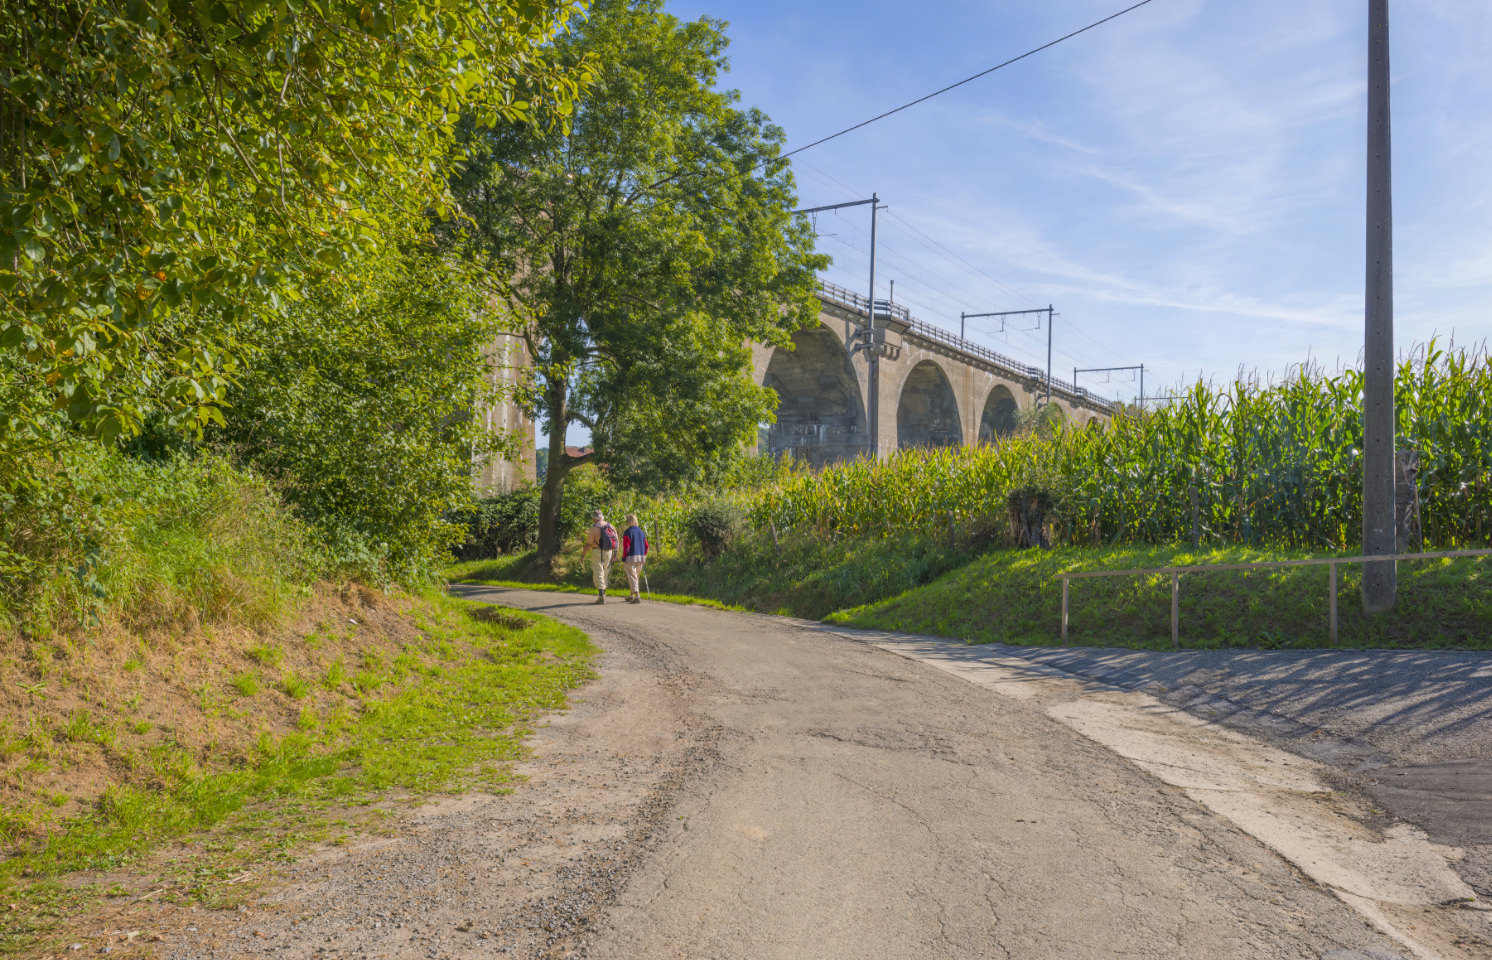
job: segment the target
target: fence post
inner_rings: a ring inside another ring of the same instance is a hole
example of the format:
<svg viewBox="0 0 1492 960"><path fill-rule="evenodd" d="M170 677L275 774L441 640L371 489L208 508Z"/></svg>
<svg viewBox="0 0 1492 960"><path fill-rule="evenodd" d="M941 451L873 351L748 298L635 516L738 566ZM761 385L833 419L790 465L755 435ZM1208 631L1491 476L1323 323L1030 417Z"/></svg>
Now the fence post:
<svg viewBox="0 0 1492 960"><path fill-rule="evenodd" d="M1328 564L1329 574L1329 644L1333 647L1337 644L1338 630L1338 597L1337 566L1335 562Z"/></svg>
<svg viewBox="0 0 1492 960"><path fill-rule="evenodd" d="M1171 579L1171 625L1173 648L1179 648L1179 572L1172 570Z"/></svg>
<svg viewBox="0 0 1492 960"><path fill-rule="evenodd" d="M1069 612L1069 593L1070 579L1066 577L1062 577L1062 604L1061 627L1061 642L1065 645L1068 634Z"/></svg>

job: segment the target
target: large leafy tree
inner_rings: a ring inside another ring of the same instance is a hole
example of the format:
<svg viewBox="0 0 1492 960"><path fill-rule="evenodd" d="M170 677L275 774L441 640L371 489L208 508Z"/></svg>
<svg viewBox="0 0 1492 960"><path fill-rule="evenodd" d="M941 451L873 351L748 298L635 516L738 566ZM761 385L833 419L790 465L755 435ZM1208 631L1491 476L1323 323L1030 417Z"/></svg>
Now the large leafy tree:
<svg viewBox="0 0 1492 960"><path fill-rule="evenodd" d="M237 345L225 331L245 329L247 318L270 319L312 279L380 246L391 225L411 222L446 204L454 120L463 114L484 123L521 121L537 105L563 108L584 71L573 60L565 73L550 69L538 52L577 7L577 0L5 0L0 30L0 395L0 453L40 441L62 421L47 412L60 409L73 424L104 438L133 431L150 410L164 410L177 421L217 419Z"/></svg>
<svg viewBox="0 0 1492 960"><path fill-rule="evenodd" d="M594 62L596 80L579 94L569 124L523 119L477 133L457 193L491 275L529 347L532 381L527 400L549 431L548 468L541 493L539 553L546 560L558 552L558 522L567 473L593 459L631 482L678 482L736 457L777 404L772 391L756 387L747 375L750 341L779 344L814 316L813 275L827 261L812 252L813 235L802 217L793 218L794 195L788 163L779 157L783 133L758 110L738 107L739 94L715 86L726 66L724 24L707 18L685 23L663 12L660 0L600 0L545 53L561 71ZM584 458L566 457L565 430L576 422L590 428L595 450Z"/></svg>

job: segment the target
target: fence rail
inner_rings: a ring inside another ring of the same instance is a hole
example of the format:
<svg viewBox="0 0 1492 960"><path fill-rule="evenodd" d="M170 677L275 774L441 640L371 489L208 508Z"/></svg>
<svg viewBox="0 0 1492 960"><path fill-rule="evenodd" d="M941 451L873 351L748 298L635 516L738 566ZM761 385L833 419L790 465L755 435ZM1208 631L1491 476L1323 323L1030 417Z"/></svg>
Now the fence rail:
<svg viewBox="0 0 1492 960"><path fill-rule="evenodd" d="M1173 647L1179 647L1179 590L1181 574L1298 566L1329 566L1329 643L1335 647L1338 631L1337 600L1337 564L1344 564L1492 556L1492 548L1460 551L1321 558L1243 563L1142 568L1116 571L1087 571L1056 575L1062 582L1061 640L1065 644L1068 638L1070 581L1076 579L1123 576L1144 576L1169 573L1171 584L1171 626Z"/></svg>

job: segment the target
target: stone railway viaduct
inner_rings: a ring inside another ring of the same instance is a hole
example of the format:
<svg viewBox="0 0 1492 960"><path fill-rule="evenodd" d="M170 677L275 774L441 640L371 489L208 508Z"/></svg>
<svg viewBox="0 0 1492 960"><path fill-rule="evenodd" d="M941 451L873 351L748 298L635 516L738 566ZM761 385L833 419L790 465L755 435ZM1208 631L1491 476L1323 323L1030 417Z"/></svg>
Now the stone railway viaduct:
<svg viewBox="0 0 1492 960"><path fill-rule="evenodd" d="M880 361L877 448L882 455L904 448L984 444L1015 429L1017 412L1035 405L1046 392L1046 373L912 317L905 306L876 302L876 339L884 345ZM787 452L816 466L871 454L868 420L869 365L865 356L851 356L851 348L868 315L869 302L860 294L821 281L819 324L794 334L794 350L754 346L753 364L756 381L774 389L780 397L777 419L766 440L769 453ZM1113 405L1074 385L1053 381L1050 400L1079 424L1109 418Z"/></svg>
<svg viewBox="0 0 1492 960"><path fill-rule="evenodd" d="M1046 394L1045 370L1024 364L912 317L906 307L877 301L875 332L881 345L877 450L882 456L903 448L969 445L988 442L1015 429L1017 413L1036 404ZM794 350L753 345L754 380L775 390L780 398L777 419L767 437L767 451L775 455L787 452L816 466L872 455L868 423L869 370L866 356L850 353L869 312L866 298L830 283L820 282L818 325L793 334ZM529 452L522 462L491 462L480 465L478 486L486 490L507 489L534 477L534 425L516 406L506 402L483 412L490 429L518 430L525 436ZM1111 416L1112 405L1081 388L1053 380L1050 399L1069 418L1084 424ZM526 359L517 341L506 337L489 351L494 387L512 380Z"/></svg>

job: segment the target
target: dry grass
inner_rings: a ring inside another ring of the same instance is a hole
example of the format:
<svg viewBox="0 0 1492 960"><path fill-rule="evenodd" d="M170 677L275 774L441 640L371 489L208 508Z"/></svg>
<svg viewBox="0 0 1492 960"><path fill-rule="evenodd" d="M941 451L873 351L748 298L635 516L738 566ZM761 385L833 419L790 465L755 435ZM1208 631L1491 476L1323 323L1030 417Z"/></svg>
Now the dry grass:
<svg viewBox="0 0 1492 960"><path fill-rule="evenodd" d="M283 626L255 629L241 625L154 619L154 628L140 634L115 621L49 640L10 638L0 656L0 805L5 845L41 836L64 821L97 807L112 786L155 787L177 772L242 764L265 735L274 740L303 726L305 717L343 710L362 684L376 683L379 671L419 630L403 615L409 600L390 598L360 585L333 587L323 583L294 618Z"/></svg>

